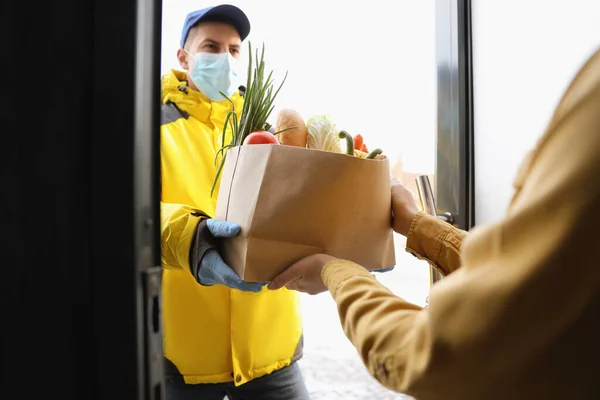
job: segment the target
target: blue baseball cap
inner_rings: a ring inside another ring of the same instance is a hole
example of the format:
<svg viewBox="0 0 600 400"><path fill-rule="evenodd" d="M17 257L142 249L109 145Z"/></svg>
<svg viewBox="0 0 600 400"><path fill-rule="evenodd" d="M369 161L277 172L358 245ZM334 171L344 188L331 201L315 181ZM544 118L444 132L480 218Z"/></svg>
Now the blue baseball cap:
<svg viewBox="0 0 600 400"><path fill-rule="evenodd" d="M239 8L235 6L227 4L209 7L189 13L186 17L183 28L180 44L181 48L183 48L188 35L191 28L200 22L205 21L212 21L228 23L234 27L239 34L242 41L250 34L250 23L245 13Z"/></svg>

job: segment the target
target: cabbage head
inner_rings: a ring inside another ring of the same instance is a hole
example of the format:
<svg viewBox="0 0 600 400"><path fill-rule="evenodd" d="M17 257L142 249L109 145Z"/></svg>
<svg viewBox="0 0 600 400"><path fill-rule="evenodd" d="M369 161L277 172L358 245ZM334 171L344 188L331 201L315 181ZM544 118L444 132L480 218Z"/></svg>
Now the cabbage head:
<svg viewBox="0 0 600 400"><path fill-rule="evenodd" d="M309 148L321 150L341 153L341 149L340 140L336 126L329 116L325 115L315 115L306 120L306 126L308 133L307 144Z"/></svg>

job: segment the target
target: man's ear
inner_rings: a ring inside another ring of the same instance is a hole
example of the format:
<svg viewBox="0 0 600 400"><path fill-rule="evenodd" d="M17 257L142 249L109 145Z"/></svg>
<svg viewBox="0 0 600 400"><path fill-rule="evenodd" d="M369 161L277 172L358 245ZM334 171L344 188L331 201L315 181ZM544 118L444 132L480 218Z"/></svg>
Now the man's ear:
<svg viewBox="0 0 600 400"><path fill-rule="evenodd" d="M179 63L182 68L183 69L187 71L189 69L188 56L187 52L180 48L177 52L177 56Z"/></svg>

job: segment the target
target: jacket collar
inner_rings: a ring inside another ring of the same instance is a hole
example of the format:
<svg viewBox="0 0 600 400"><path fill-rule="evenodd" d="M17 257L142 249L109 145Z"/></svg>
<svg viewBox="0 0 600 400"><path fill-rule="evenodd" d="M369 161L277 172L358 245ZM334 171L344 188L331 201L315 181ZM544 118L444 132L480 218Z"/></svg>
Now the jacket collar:
<svg viewBox="0 0 600 400"><path fill-rule="evenodd" d="M162 77L162 91L161 95L163 104L173 103L182 111L203 122L224 123L227 113L232 110L232 105L228 100L218 101L212 101L201 92L190 88L187 81L187 76L185 72L172 69ZM237 91L231 98L234 104L239 118L243 102L243 98Z"/></svg>

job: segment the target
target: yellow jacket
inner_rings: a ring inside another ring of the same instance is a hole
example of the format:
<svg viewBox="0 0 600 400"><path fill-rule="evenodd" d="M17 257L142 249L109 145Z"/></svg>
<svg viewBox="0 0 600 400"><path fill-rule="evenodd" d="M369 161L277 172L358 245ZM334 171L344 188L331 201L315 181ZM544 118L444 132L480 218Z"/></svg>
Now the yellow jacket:
<svg viewBox="0 0 600 400"><path fill-rule="evenodd" d="M337 303L344 330L359 352L370 373L388 388L411 395L420 400L499 400L600 399L599 361L600 356L600 196L600 50L582 69L563 97L545 133L523 164L514 184L515 193L505 218L497 223L476 228L468 234L421 212L413 221L407 239L407 250L433 264L448 276L432 287L428 309L422 309L401 299L380 284L363 268L346 261L334 261L323 267L322 278Z"/></svg>
<svg viewBox="0 0 600 400"><path fill-rule="evenodd" d="M222 127L231 105L228 101L212 102L199 92L187 87L186 74L174 70L163 77L161 121L161 219L162 239L164 350L167 360L167 374L181 374L187 384L233 381L239 385L284 367L302 355L302 329L298 293L285 290L274 292L265 288L259 293L246 293L219 285L207 287L199 284L191 274L189 262L189 250L194 231L201 217L195 212L202 212L210 216L215 215L216 195L211 199L210 191L216 171L215 156L222 143ZM242 98L237 93L232 98L237 110L241 110ZM226 143L230 142L231 132L227 133Z"/></svg>

